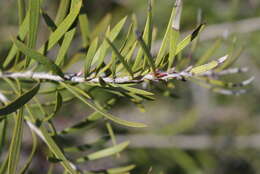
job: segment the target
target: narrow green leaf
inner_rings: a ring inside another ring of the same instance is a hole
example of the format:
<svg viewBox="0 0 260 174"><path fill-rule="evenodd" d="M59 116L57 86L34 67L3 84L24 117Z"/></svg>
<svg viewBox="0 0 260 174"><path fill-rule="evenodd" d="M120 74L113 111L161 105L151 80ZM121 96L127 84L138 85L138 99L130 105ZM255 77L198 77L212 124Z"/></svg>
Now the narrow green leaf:
<svg viewBox="0 0 260 174"><path fill-rule="evenodd" d="M85 78L89 75L91 67L92 61L93 59L98 46L98 38L96 38L91 44L89 49L85 58L85 63L84 70Z"/></svg>
<svg viewBox="0 0 260 174"><path fill-rule="evenodd" d="M68 50L74 37L76 32L76 28L73 29L69 31L65 34L64 39L62 43L61 48L60 48L56 59L55 62L56 65L61 66L63 65L65 60L64 61L67 51L68 53Z"/></svg>
<svg viewBox="0 0 260 174"><path fill-rule="evenodd" d="M158 53L155 64L157 65L155 66L160 66L158 65L162 62L165 55L165 53L168 47L168 42L170 38L170 33L172 29L172 25L174 17L175 15L176 17L176 4L175 4L172 10L169 22L168 23L167 28L162 41L161 46Z"/></svg>
<svg viewBox="0 0 260 174"><path fill-rule="evenodd" d="M109 134L109 135L111 138L113 145L114 146L118 145L117 144L117 143L116 139L115 134L111 125L108 121L106 124L106 126L107 130ZM120 155L118 152L117 157L120 157Z"/></svg>
<svg viewBox="0 0 260 174"><path fill-rule="evenodd" d="M135 165L131 165L127 166L115 168L108 169L107 172L109 174L120 174L129 172L135 168Z"/></svg>
<svg viewBox="0 0 260 174"><path fill-rule="evenodd" d="M10 146L9 152L8 169L7 167L8 174L15 174L17 173L17 169L20 157L21 144L22 142L23 128L24 124L23 123L24 118L23 117L23 109L20 109L16 115L14 115L15 117L15 124L14 131L12 137L11 145Z"/></svg>
<svg viewBox="0 0 260 174"><path fill-rule="evenodd" d="M198 26L192 33L192 34L189 35L182 40L177 46L176 54L180 53L183 49L187 47L199 34L202 30L204 28L205 24L202 24Z"/></svg>
<svg viewBox="0 0 260 174"><path fill-rule="evenodd" d="M153 21L152 8L152 0L148 0L148 3L147 18L146 24L143 35L143 39L146 44L149 51L150 53L152 44L153 30L153 24L152 19ZM145 58L143 64L143 68L145 68L147 64L147 58ZM140 50L142 50L141 48Z"/></svg>
<svg viewBox="0 0 260 174"><path fill-rule="evenodd" d="M37 37L38 28L39 24L40 6L41 0L30 0L29 3L29 27L28 44L28 48L34 49L36 45ZM26 62L25 66L26 68L29 64L30 60L27 56L26 58Z"/></svg>
<svg viewBox="0 0 260 174"><path fill-rule="evenodd" d="M212 61L210 63L195 67L190 70L191 73L197 75L203 73L204 73L215 68L221 64L227 59L228 55L225 56L220 58L220 59Z"/></svg>
<svg viewBox="0 0 260 174"><path fill-rule="evenodd" d="M127 35L124 40L124 42L119 50L119 51L124 58L125 56L126 63L127 61L130 67L131 67L130 63L131 64L130 60L133 54L136 47L137 43L134 32L133 32L135 27L136 28L135 24L133 24L133 20L132 23L130 25L129 29L127 33ZM102 69L99 73L105 72L106 70L110 69L112 73L112 77L115 78L118 71L118 73L125 71L125 69L124 65L120 64L117 64L116 57L116 53L114 52L112 52L111 60L107 65L107 66Z"/></svg>
<svg viewBox="0 0 260 174"><path fill-rule="evenodd" d="M127 61L130 62L131 59L134 54L134 52L137 46L137 41L135 41L132 45L132 47L129 51L126 56L125 56Z"/></svg>
<svg viewBox="0 0 260 174"><path fill-rule="evenodd" d="M135 38L134 29L137 27L132 23L131 23L129 28L124 42L123 45L120 50L121 54L126 57L126 56L133 46L136 41L136 36Z"/></svg>
<svg viewBox="0 0 260 174"><path fill-rule="evenodd" d="M117 57L124 66L125 68L131 76L133 78L134 76L132 71L125 59L114 45L107 37L106 39L107 41L115 53L116 53Z"/></svg>
<svg viewBox="0 0 260 174"><path fill-rule="evenodd" d="M25 10L26 12L25 5L25 1L23 0L18 0L18 11L19 25L21 25L24 19L25 15Z"/></svg>
<svg viewBox="0 0 260 174"><path fill-rule="evenodd" d="M141 123L131 122L124 120L123 120L108 113L104 111L104 110L87 100L74 90L68 85L62 82L59 83L66 88L70 92L74 95L80 100L84 103L86 104L93 109L98 112L106 118L117 123L121 125L132 127L146 127L146 125Z"/></svg>
<svg viewBox="0 0 260 174"><path fill-rule="evenodd" d="M154 61L151 54L149 49L148 48L146 44L142 38L142 35L141 34L137 32L136 34L137 40L139 43L146 56L144 57L147 59L148 63L154 74L156 74L156 68L154 62Z"/></svg>
<svg viewBox="0 0 260 174"><path fill-rule="evenodd" d="M44 56L38 52L27 47L21 42L17 40L14 40L14 42L18 49L24 54L32 59L33 59L40 63L41 64L43 64L47 69L52 71L56 74L62 77L64 76L63 72L61 70L53 61L48 58Z"/></svg>
<svg viewBox="0 0 260 174"><path fill-rule="evenodd" d="M0 116L2 116L12 113L16 111L31 100L37 93L40 87L40 84L39 83L36 85L31 89L20 96L12 102L4 107L2 108L0 108Z"/></svg>
<svg viewBox="0 0 260 174"><path fill-rule="evenodd" d="M77 92L79 94L88 99L92 99L92 97L82 89L78 87L70 85L70 88Z"/></svg>
<svg viewBox="0 0 260 174"><path fill-rule="evenodd" d="M89 43L90 36L89 25L88 17L86 13L83 13L79 15L79 21L80 27L82 38L83 47L86 47Z"/></svg>
<svg viewBox="0 0 260 174"><path fill-rule="evenodd" d="M173 28L172 27L170 38L170 46L169 55L168 70L170 70L171 69L175 59L177 49L177 45L180 34L179 31Z"/></svg>
<svg viewBox="0 0 260 174"><path fill-rule="evenodd" d="M70 0L60 0L60 2L58 10L55 21L56 24L58 25L63 21L67 14L68 10L70 6Z"/></svg>
<svg viewBox="0 0 260 174"><path fill-rule="evenodd" d="M103 63L104 59L106 55L107 50L109 47L109 43L108 45L107 41L104 41L96 53L93 59L92 65L96 63L97 63L97 68L99 68ZM115 26L106 36L111 41L113 42L116 38L122 29L126 21L127 17L124 18L118 22Z"/></svg>
<svg viewBox="0 0 260 174"><path fill-rule="evenodd" d="M29 29L29 14L28 12L22 24L20 25L18 35L21 40L24 40L27 33L28 33ZM3 67L7 67L11 62L15 56L18 50L16 46L15 45L14 43L10 50L3 64Z"/></svg>
<svg viewBox="0 0 260 174"><path fill-rule="evenodd" d="M150 92L144 90L129 86L128 84L112 84L111 86L119 87L124 89L132 93L140 95L149 96L153 96L154 94Z"/></svg>
<svg viewBox="0 0 260 174"><path fill-rule="evenodd" d="M86 162L84 161L90 160L94 160L107 157L115 154L122 151L123 150L129 145L129 142L123 142L123 143L116 145L117 146L107 148L90 154L85 157L80 158L76 160L79 163Z"/></svg>
<svg viewBox="0 0 260 174"><path fill-rule="evenodd" d="M76 19L79 14L81 8L82 2L83 1L78 1L78 2L73 8L68 15L60 24L56 30L52 33L51 34L48 40L47 45L47 51L51 49L64 35L70 28L73 23ZM44 46L40 48L39 52L41 53L45 50L45 46Z"/></svg>
<svg viewBox="0 0 260 174"><path fill-rule="evenodd" d="M83 1L81 0L71 0L70 7L70 11L72 11L75 5L80 1ZM83 5L83 2L82 3Z"/></svg>
<svg viewBox="0 0 260 174"><path fill-rule="evenodd" d="M174 10L174 14L172 24L172 29L170 31L170 42L169 55L168 70L170 70L171 69L175 59L177 48L177 44L179 39L180 33L180 23L182 8L182 0L177 0L175 4Z"/></svg>
<svg viewBox="0 0 260 174"><path fill-rule="evenodd" d="M153 31L152 24L152 4L151 0L148 0L148 4L147 17L145 26L144 31L142 35L142 38L147 47L147 51L148 49L150 53L151 48L152 38L152 29ZM133 66L133 70L136 71L142 66L141 64L142 62L144 67L145 67L147 60L147 58L143 59L142 60L143 56L147 57L146 56L143 49L139 49Z"/></svg>

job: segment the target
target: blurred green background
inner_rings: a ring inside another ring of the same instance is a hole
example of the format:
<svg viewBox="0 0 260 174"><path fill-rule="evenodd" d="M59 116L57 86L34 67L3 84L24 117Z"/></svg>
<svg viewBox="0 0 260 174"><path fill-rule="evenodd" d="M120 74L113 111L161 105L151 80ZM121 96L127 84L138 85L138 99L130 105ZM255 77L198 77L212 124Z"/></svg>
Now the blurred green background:
<svg viewBox="0 0 260 174"><path fill-rule="evenodd" d="M144 102L146 112L142 112L134 105L122 98L111 111L129 120L136 120L146 122L150 127L143 129L130 129L113 125L119 142L130 138L131 143L129 148L121 154L120 158L111 158L86 164L87 168L97 168L104 165L109 167L124 163L133 163L137 166L133 173L139 174L143 173L188 174L200 174L205 173L222 174L249 174L260 173L260 106L260 61L259 57L260 37L260 0L184 0L181 30L185 34L197 26L198 14L201 14L202 21L206 22L207 26L196 52L191 56L195 59L199 58L216 40L224 36L223 44L212 59L225 55L233 44L236 50L243 48L239 60L235 63L235 67L248 67L249 71L246 75L226 79L235 82L249 78L252 75L256 77L255 81L247 88L248 92L240 96L226 96L214 93L208 89L200 87L190 82L176 82L175 88L165 91L163 84L158 84L150 90L156 93L156 100L151 102ZM112 24L126 15L136 14L139 21L139 28L143 28L146 17L147 0L87 0L87 9L92 28L108 13L112 13ZM15 10L9 10L16 8L16 1L1 0L0 5L0 58L5 56L10 45L10 36L17 31L17 15ZM173 0L154 0L154 24L158 31L157 41L161 38L165 30L174 2ZM74 102L65 107L55 122L62 128L77 120L79 115L85 114L88 110L78 102ZM99 129L92 130L84 134L83 140L88 141L107 132L101 124ZM45 0L43 9L53 17L59 1ZM108 97L101 93L100 97ZM75 136L74 141L80 141ZM186 49L187 55L190 49ZM39 154L38 160L42 159Z"/></svg>

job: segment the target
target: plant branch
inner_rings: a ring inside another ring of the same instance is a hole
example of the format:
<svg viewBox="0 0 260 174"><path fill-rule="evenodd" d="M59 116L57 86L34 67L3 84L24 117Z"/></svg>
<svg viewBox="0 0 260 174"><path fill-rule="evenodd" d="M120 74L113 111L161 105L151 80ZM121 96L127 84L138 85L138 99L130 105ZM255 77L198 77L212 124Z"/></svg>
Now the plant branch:
<svg viewBox="0 0 260 174"><path fill-rule="evenodd" d="M185 80L188 78L193 77L204 76L215 77L221 75L231 74L235 73L244 72L248 70L244 68L239 68L226 70L219 72L215 72L214 68L207 69L210 64L205 64L205 65L193 68L194 67L190 66L182 71L178 72L175 71L175 68L172 68L170 71L164 72L157 70L155 72L149 73L145 75L136 77L134 78L130 76L118 77L114 78L108 77L88 77L86 78L81 76L82 73L75 73L65 74L64 78L58 75L54 75L46 72L35 72L31 71L19 72L4 72L0 73L0 78L7 78L22 79L45 80L55 81L57 82L68 81L76 83L82 83L86 82L91 83L100 83L100 79L101 80L106 83L114 84L133 83L140 83L146 80L151 81L167 81L173 79L181 80ZM227 55L220 58L213 63L217 63L215 67L220 65L227 59Z"/></svg>
<svg viewBox="0 0 260 174"><path fill-rule="evenodd" d="M106 83L116 84L131 83L140 83L146 80L153 81L167 81L173 79L182 80L186 79L190 77L201 76L213 77L225 75L239 73L246 72L249 70L246 68L234 68L225 70L220 72L216 72L212 70L199 74L194 74L189 71L190 67L180 72L159 72L155 75L152 73L132 79L132 77L128 76L113 78L107 77L103 77L102 80ZM81 76L78 76L77 73L66 74L64 80L62 77L45 72L38 72L27 71L23 72L15 72L9 73L11 72L2 73L0 74L0 78L26 79L39 80L48 80L58 82L64 81L68 81L76 83L82 83L86 82L93 83L99 83L100 81L100 77L92 78L85 78Z"/></svg>
<svg viewBox="0 0 260 174"><path fill-rule="evenodd" d="M38 72L26 71L24 72L15 72L9 73L11 72L2 73L0 74L0 78L6 78L23 79L44 80L57 81L55 82L68 81L78 83L88 82L91 83L99 83L100 81L100 77L92 78L85 78L81 76L79 76L75 73L66 74L64 80L62 77L45 72ZM186 71L181 71L183 72L174 72L170 73L166 72L158 72L157 76L152 73L132 79L132 77L128 76L113 78L107 77L101 78L107 83L113 83L117 84L126 83L137 83L142 82L145 80L157 81L160 80L167 80L176 78L177 79L185 78L193 76L192 73L190 73Z"/></svg>

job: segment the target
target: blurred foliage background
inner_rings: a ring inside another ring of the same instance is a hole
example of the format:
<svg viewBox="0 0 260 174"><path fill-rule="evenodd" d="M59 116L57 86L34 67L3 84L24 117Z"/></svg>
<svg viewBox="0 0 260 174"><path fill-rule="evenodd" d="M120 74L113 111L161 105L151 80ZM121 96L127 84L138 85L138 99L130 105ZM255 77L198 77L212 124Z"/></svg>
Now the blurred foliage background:
<svg viewBox="0 0 260 174"><path fill-rule="evenodd" d="M244 80L253 74L256 78L254 84L247 88L248 92L240 96L226 96L214 93L208 89L202 88L189 82L177 82L171 90L165 91L163 84L158 84L149 90L156 92L156 100L152 102L144 102L145 113L127 101L119 100L113 109L114 113L130 120L136 120L146 122L150 127L143 129L130 129L113 125L118 142L128 139L132 142L129 148L121 154L120 158L114 157L87 164L87 168L98 168L102 166L112 167L123 163L133 163L137 166L133 173L161 173L170 174L174 173L183 174L219 173L228 174L247 174L260 173L260 134L259 126L260 106L260 61L259 57L260 35L260 0L184 0L184 5L181 26L181 30L184 34L197 26L198 13L201 13L202 21L206 22L207 27L228 23L241 22L248 19L258 19L258 26L250 31L251 27L257 25L254 21L243 26L250 32L241 32L237 25L230 27L238 32L227 31L224 25L221 30L224 35L201 40L196 52L190 55L194 59L198 58L218 39L225 35L222 46L216 51L214 59L227 53L231 46L238 50L243 49L238 61L235 63L236 67L249 67L249 73L244 76ZM87 11L92 27L96 24L109 12L112 16L112 24L126 15L137 14L140 28L144 27L147 5L147 0L87 0ZM0 59L5 56L10 45L10 36L16 32L17 22L17 12L11 9L16 9L16 0L6 1L1 0L0 5ZM55 122L61 129L78 120L80 116L88 114L88 109L78 102L72 102L62 109ZM171 10L173 0L155 0L154 9L154 24L158 30L158 41L165 31ZM89 142L107 133L105 126L100 125L100 129L95 129L84 134L84 138L80 140L75 137L64 141L68 143L72 141L78 142L83 140ZM45 11L54 16L59 1L45 0ZM42 151L37 154L38 168L45 165L41 156ZM110 97L99 93L101 99ZM215 35L214 28L208 34ZM241 80L233 78L231 81ZM190 48L185 51L189 54Z"/></svg>

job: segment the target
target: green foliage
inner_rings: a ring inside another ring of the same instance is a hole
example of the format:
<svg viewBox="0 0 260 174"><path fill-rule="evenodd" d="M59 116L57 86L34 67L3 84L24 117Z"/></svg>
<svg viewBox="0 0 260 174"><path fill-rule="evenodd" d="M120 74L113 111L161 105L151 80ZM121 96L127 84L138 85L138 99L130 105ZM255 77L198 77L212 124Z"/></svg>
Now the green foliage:
<svg viewBox="0 0 260 174"><path fill-rule="evenodd" d="M146 100L154 100L154 94L140 88L140 83L154 82L170 84L169 87L178 80L189 80L209 88L213 91L225 94L240 94L240 92L234 92L233 88L242 88L251 82L252 78L237 84L215 78L235 72L226 69L232 65L239 55L232 48L227 56L207 63L221 44L219 40L198 60L192 63L187 60L185 52L194 40L198 39L205 25L200 23L192 33L181 40L179 27L182 7L181 1L177 0L173 8L169 22L158 51L152 55L153 50L155 30L153 23L153 3L149 0L146 23L142 33L134 16L130 19L125 17L119 21L112 28L110 25L112 17L109 13L95 27L91 27L87 14L83 12L83 0L61 0L54 21L42 8L41 0L30 0L25 4L23 0L18 0L19 28L17 39L13 39L13 43L8 54L3 63L0 76L3 84L3 90L7 93L6 100L1 99L3 105L0 109L0 150L8 148L5 161L1 163L1 173L26 173L30 171L30 167L37 149L38 138L46 145L46 157L50 163L57 163L62 165L65 173L77 174L82 173L107 173L111 174L128 173L136 166L132 165L98 171L83 171L77 167L77 163L85 163L91 160L95 160L118 154L128 146L130 142L117 143L111 124L137 128L144 128L146 124L134 121L129 121L109 113L115 102L124 97L142 109L142 102ZM59 116L59 112L66 103L71 103L73 99L78 100L95 111L88 115L82 120L71 126L58 131L53 121ZM79 146L74 143L68 148L58 140L70 135L96 128L101 124L106 123L110 138L101 137L96 142ZM23 167L19 170L19 158L22 148L24 122L32 133L33 146L29 157ZM47 26L51 30L49 35L40 48L36 49L41 18L43 18ZM185 161L194 166L193 162L188 155L176 149L175 156L181 159L180 164L190 171L191 169L185 166ZM69 51L74 46L73 42L79 35L82 40L81 49ZM76 157L68 153L84 152L89 150L93 153ZM5 137L9 129L12 133L10 146ZM8 120L14 122L14 130L6 126ZM67 69L72 69L72 65L77 66L75 73L67 73ZM59 50L55 57L49 58L48 56L53 54L55 47ZM126 35L123 34L128 20L129 24ZM113 146L107 147L108 139L112 140ZM106 93L110 97L108 98L98 96ZM191 123L178 123L188 127ZM52 166L48 173L52 173ZM192 167L192 171L197 169Z"/></svg>

